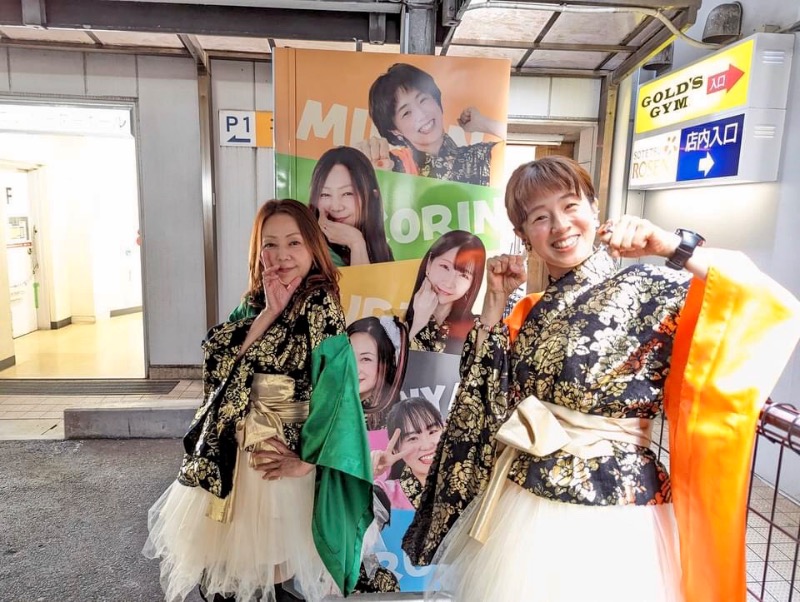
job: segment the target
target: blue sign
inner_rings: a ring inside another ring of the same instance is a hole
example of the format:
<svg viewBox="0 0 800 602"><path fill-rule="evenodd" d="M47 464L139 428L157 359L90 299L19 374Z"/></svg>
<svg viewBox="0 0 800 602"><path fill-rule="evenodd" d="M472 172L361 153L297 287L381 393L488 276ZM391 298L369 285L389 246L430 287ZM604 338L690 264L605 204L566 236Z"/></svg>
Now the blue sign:
<svg viewBox="0 0 800 602"><path fill-rule="evenodd" d="M678 162L677 181L702 180L733 176L738 174L741 149L744 131L744 114L734 116L682 129Z"/></svg>
<svg viewBox="0 0 800 602"><path fill-rule="evenodd" d="M435 567L431 565L422 567L413 565L407 555L401 548L402 539L415 514L412 510L391 509L391 521L383 530L381 534L387 549L385 552L377 552L378 559L384 567L392 571L397 578L402 592L421 592L425 590Z"/></svg>

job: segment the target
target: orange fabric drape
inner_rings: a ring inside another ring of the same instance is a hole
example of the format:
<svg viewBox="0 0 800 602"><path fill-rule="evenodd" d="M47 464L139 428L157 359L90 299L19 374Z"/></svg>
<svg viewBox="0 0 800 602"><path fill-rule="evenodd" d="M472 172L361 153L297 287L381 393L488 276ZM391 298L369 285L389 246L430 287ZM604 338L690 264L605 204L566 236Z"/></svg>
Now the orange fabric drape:
<svg viewBox="0 0 800 602"><path fill-rule="evenodd" d="M725 269L711 268L705 282L696 279L692 281L676 333L670 372L665 388L665 407L670 431L670 468L674 507L680 536L683 592L687 602L744 602L746 598L746 572L745 547L747 490L756 428L761 408L775 385L800 336L800 306L794 297L740 256Z"/></svg>

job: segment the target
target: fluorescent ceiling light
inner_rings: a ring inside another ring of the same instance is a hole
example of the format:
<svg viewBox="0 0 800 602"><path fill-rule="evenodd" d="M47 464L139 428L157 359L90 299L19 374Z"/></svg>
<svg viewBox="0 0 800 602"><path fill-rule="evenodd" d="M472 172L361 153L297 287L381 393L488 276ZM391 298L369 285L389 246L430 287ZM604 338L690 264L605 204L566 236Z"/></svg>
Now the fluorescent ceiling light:
<svg viewBox="0 0 800 602"><path fill-rule="evenodd" d="M533 145L546 145L557 146L562 144L565 136L561 134L547 134L525 133L508 133L508 143L521 143Z"/></svg>

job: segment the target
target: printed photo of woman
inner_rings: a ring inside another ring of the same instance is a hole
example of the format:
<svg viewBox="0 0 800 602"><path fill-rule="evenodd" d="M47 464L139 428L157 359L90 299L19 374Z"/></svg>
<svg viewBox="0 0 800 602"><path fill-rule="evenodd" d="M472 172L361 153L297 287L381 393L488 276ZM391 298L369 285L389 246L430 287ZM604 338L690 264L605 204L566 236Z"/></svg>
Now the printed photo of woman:
<svg viewBox="0 0 800 602"><path fill-rule="evenodd" d="M374 168L367 157L359 150L343 146L330 149L324 153L316 164L311 178L309 203L318 215L319 223L328 243L329 252L334 264L339 267L394 261L393 255L386 238L384 223L384 207Z"/></svg>
<svg viewBox="0 0 800 602"><path fill-rule="evenodd" d="M404 379L407 360L408 338L406 326L396 318L391 316L361 318L349 325L346 330L356 358L359 382L359 392L366 420L367 429L371 431L385 428L387 415L398 398L400 387Z"/></svg>
<svg viewBox="0 0 800 602"><path fill-rule="evenodd" d="M392 436L386 449L372 452L373 471L376 485L386 493L393 509L408 510L415 510L419 507L420 497L440 438L444 427L444 422L440 413L432 403L422 397L411 397L397 402L389 413L387 420L387 427Z"/></svg>
<svg viewBox="0 0 800 602"><path fill-rule="evenodd" d="M422 259L405 319L409 329L410 349L417 351L431 351L460 354L467 335L474 323L472 308L482 283L486 254L484 243L476 236L463 230L454 230L443 235L434 243Z"/></svg>
<svg viewBox="0 0 800 602"><path fill-rule="evenodd" d="M369 92L369 113L381 137L373 137L357 145L377 168L426 177L487 186L490 180L490 163L492 151L497 142L483 142L459 147L446 132L441 91L432 76L418 67L404 63L396 63L374 81ZM490 134L500 141L505 139L505 127L502 122L486 117L475 107L465 107L459 115L458 124L467 134L475 132Z"/></svg>

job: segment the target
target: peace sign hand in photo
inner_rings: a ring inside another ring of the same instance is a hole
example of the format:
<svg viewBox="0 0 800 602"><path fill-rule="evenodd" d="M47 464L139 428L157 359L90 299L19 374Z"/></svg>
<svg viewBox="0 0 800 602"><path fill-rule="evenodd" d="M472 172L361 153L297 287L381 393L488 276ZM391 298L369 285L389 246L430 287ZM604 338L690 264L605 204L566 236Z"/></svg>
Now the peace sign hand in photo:
<svg viewBox="0 0 800 602"><path fill-rule="evenodd" d="M405 460L414 450L411 448L395 453L391 450L394 450L400 437L401 433L400 429L395 429L393 436L389 441L385 450L375 450L371 452L373 471L373 476L376 478L389 471L394 464L400 460Z"/></svg>

